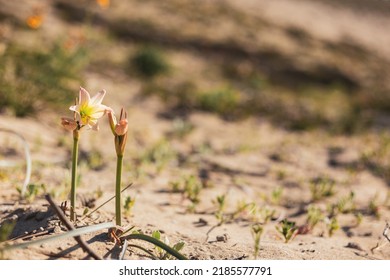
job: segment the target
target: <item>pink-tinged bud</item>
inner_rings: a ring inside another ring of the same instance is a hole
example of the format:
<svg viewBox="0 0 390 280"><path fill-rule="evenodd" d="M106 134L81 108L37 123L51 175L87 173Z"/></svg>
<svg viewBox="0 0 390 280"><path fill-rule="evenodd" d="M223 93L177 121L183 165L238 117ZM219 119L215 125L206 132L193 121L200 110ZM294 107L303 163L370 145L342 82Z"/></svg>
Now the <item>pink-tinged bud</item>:
<svg viewBox="0 0 390 280"><path fill-rule="evenodd" d="M120 120L118 124L115 125L115 130L114 128L115 133L119 136L126 134L128 129L128 123L127 119L124 119Z"/></svg>
<svg viewBox="0 0 390 280"><path fill-rule="evenodd" d="M122 107L121 111L119 121L118 123L116 119L113 111L110 107L106 112L108 117L111 129L115 137L115 148L118 156L123 156L127 140L128 122L127 118L127 114Z"/></svg>
<svg viewBox="0 0 390 280"><path fill-rule="evenodd" d="M115 135L115 130L117 123L116 118L112 109L106 111L108 118L110 126L111 129L113 134Z"/></svg>
<svg viewBox="0 0 390 280"><path fill-rule="evenodd" d="M62 117L61 119L61 123L63 127L67 130L72 131L76 130L78 128L78 124L75 120L70 118Z"/></svg>

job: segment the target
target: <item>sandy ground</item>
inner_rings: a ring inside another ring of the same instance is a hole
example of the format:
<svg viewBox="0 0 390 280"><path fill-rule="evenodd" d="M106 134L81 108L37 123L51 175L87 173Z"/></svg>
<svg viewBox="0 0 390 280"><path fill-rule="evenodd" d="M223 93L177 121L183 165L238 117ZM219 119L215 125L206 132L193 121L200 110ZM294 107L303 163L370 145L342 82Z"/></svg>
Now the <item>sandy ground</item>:
<svg viewBox="0 0 390 280"><path fill-rule="evenodd" d="M251 233L251 225L261 223L264 227L258 259L390 259L390 245L382 234L390 217L390 210L386 196L390 188L384 180L365 168L350 169L360 161L368 143L375 143L377 135L369 132L358 136L331 136L324 132L292 132L274 126L265 120L253 119L237 122L227 122L214 115L205 113L191 113L188 118L194 129L182 138L173 135L177 121L161 117L165 108L159 99L138 99L141 86L136 80L91 70L87 74L86 88L92 93L104 87L107 91L106 104L118 111L124 104L128 110L130 129L124 164L123 184L134 183L123 195L135 197L136 201L131 213L124 214L124 226L133 226L147 234L159 229L172 243L184 241L186 245L181 252L190 259L253 259L254 242ZM348 39L386 59L390 58L390 34L385 31L390 22L386 16L375 13L365 15L365 20L346 7L329 6L317 1L245 1L229 1L233 8L248 14L256 14L261 11L261 20L273 26L293 26L303 29L319 40L338 41ZM58 204L65 200L69 191L71 135L60 127L59 120L62 115L49 110L40 112L37 117L18 119L6 114L0 115L0 127L13 130L24 136L30 145L33 162L32 183L45 184ZM66 231L53 214L41 194L31 202L20 200L16 188L24 178L20 167L14 174L7 167L0 181L0 223L11 220L18 221L11 237L18 243L62 233ZM92 170L85 160L80 163L79 207L77 212L81 218L85 205L80 204L82 199L94 198L95 208L113 196L115 161L113 139L106 119L102 119L100 132L84 131L81 137L81 153L85 157L97 150L101 153L101 165ZM298 235L287 244L275 228L285 218L296 222L298 226L305 226L309 205L314 204L325 213L328 206L354 191L355 212L363 213L361 224L352 212L337 215L340 228L331 237L323 220L310 232ZM6 252L5 259L82 259L88 257L72 238ZM172 191L172 183L190 174L199 179L207 178L207 187L201 190L198 204L193 212L188 212L189 201L181 194ZM257 218L244 211L235 218L219 225L215 215L217 209L214 200L224 194L227 201L225 215L235 212L240 201L253 202L259 209ZM118 259L119 250L104 231L83 236L94 250L104 258ZM160 141L166 141L169 156L160 171L156 167L157 163L140 163L141 154ZM9 134L1 133L3 162L22 162L21 144ZM313 202L310 190L311 181L319 177L330 178L334 181L335 195ZM93 218L77 222L79 226L114 220L114 203L110 202L94 214ZM149 258L137 249L128 249L125 259L144 259ZM268 207L275 210L271 220L264 224L260 210ZM366 209L375 197L378 202L380 215L376 217ZM279 200L272 202L272 192L279 187L283 190ZM190 55L179 49L177 58L179 64ZM32 238L28 235L46 230L54 230L46 235ZM139 15L154 14L155 10L145 8ZM264 38L270 45L278 35ZM198 32L195 28L191 33L182 36L197 36ZM47 30L59 23L49 17L53 24ZM195 67L203 62L190 61ZM282 42L278 47L283 50L285 46ZM12 147L10 154L3 152ZM22 234L27 234L23 241Z"/></svg>

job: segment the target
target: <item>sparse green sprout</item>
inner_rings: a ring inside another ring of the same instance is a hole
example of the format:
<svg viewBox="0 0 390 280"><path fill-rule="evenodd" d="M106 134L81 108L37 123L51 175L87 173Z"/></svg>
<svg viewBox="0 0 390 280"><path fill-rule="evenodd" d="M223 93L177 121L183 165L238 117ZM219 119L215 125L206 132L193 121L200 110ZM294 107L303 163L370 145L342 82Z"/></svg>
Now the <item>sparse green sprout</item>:
<svg viewBox="0 0 390 280"><path fill-rule="evenodd" d="M240 94L235 90L231 88L227 87L228 88L222 88L201 93L198 96L198 102L199 109L210 112L213 112L225 117L233 118L240 104Z"/></svg>
<svg viewBox="0 0 390 280"><path fill-rule="evenodd" d="M358 213L355 213L356 222L356 226L359 226L362 222L363 218L363 214L360 212L356 212Z"/></svg>
<svg viewBox="0 0 390 280"><path fill-rule="evenodd" d="M167 61L162 51L158 49L151 47L142 47L131 59L131 64L133 69L144 78L148 78L150 79L160 75L166 74L170 71L170 66Z"/></svg>
<svg viewBox="0 0 390 280"><path fill-rule="evenodd" d="M200 201L200 197L199 195L202 189L202 185L199 181L195 176L192 175L186 178L185 177L184 186L184 193L186 197L186 198L190 200L192 204L189 208L189 212L194 212L195 208L195 207Z"/></svg>
<svg viewBox="0 0 390 280"><path fill-rule="evenodd" d="M329 219L328 218L325 220L326 222L329 237L332 237L335 231L336 231L340 228L339 225L338 221L336 217L331 217L333 218Z"/></svg>
<svg viewBox="0 0 390 280"><path fill-rule="evenodd" d="M265 207L263 207L258 211L261 218L262 218L262 222L263 224L267 224L273 217L275 215L276 211L275 209L272 209L267 206Z"/></svg>
<svg viewBox="0 0 390 280"><path fill-rule="evenodd" d="M102 197L103 195L103 191L100 186L99 188L95 190L96 197L97 199Z"/></svg>
<svg viewBox="0 0 390 280"><path fill-rule="evenodd" d="M157 230L152 232L152 237L156 239L160 240L161 236L161 235L160 231Z"/></svg>
<svg viewBox="0 0 390 280"><path fill-rule="evenodd" d="M285 170L281 169L280 169L276 171L276 176L277 180L284 180L286 178L287 174L287 172Z"/></svg>
<svg viewBox="0 0 390 280"><path fill-rule="evenodd" d="M272 204L277 205L279 205L283 194L283 188L279 186L274 189L273 190L271 194L271 198L270 199Z"/></svg>
<svg viewBox="0 0 390 280"><path fill-rule="evenodd" d="M41 195L45 193L46 191L46 186L43 184L29 184L26 191L25 197L27 201L31 202L39 195ZM17 187L17 191L21 194L21 188Z"/></svg>
<svg viewBox="0 0 390 280"><path fill-rule="evenodd" d="M140 158L141 163L146 164L152 164L156 167L157 173L161 172L163 169L170 161L176 157L176 153L173 149L169 142L165 139L162 139L153 145L142 154Z"/></svg>
<svg viewBox="0 0 390 280"><path fill-rule="evenodd" d="M89 168L96 171L102 170L105 166L105 163L102 155L100 151L95 148L94 148L86 154L85 159L86 162Z"/></svg>
<svg viewBox="0 0 390 280"><path fill-rule="evenodd" d="M377 201L377 195L375 195L374 198L371 199L369 203L368 210L370 214L374 216L378 219L380 219L381 215L380 211L380 207Z"/></svg>
<svg viewBox="0 0 390 280"><path fill-rule="evenodd" d="M217 208L215 215L220 224L222 224L224 221L224 212L226 205L226 199L225 201L226 196L225 194L223 195L217 196L216 200L213 201L214 204L216 204Z"/></svg>
<svg viewBox="0 0 390 280"><path fill-rule="evenodd" d="M237 218L238 216L243 215L255 217L257 213L257 205L253 202L248 203L244 200L241 200L237 202L236 210L233 212L232 217L233 220Z"/></svg>
<svg viewBox="0 0 390 280"><path fill-rule="evenodd" d="M157 256L160 260L172 260L175 258L174 257L162 248L158 246L155 246L154 249ZM178 252L185 246L185 242L181 241L173 245L172 248L174 251ZM161 233L157 230L152 232L152 237L160 241L161 241ZM165 235L163 243L167 245L168 246L170 245L170 241L169 240Z"/></svg>
<svg viewBox="0 0 390 280"><path fill-rule="evenodd" d="M199 204L200 200L200 193L203 188L203 186L199 179L195 176L194 175L190 175L184 177L177 181L172 182L170 183L173 192L182 193L183 197L191 202L192 203L188 206L187 211L191 213L195 212L195 207Z"/></svg>
<svg viewBox="0 0 390 280"><path fill-rule="evenodd" d="M134 207L135 201L136 201L135 198L130 197L132 196L127 196L125 199L124 204L124 208L127 215L130 215L133 207Z"/></svg>
<svg viewBox="0 0 390 280"><path fill-rule="evenodd" d="M264 229L261 225L253 225L251 228L251 232L254 242L254 259L257 259L260 248L260 243L261 237L263 233Z"/></svg>
<svg viewBox="0 0 390 280"><path fill-rule="evenodd" d="M312 199L312 201L318 201L324 198L329 197L334 195L334 187L335 183L334 180L332 180L328 178L320 178L316 180L311 181L310 188Z"/></svg>
<svg viewBox="0 0 390 280"><path fill-rule="evenodd" d="M341 198L337 203L336 205L336 209L337 209L339 213L344 213L342 214L349 213L350 213L354 211L356 207L354 200L355 195L353 191L351 191L349 195Z"/></svg>
<svg viewBox="0 0 390 280"><path fill-rule="evenodd" d="M308 211L307 216L308 214L307 220L307 224L310 231L312 231L317 224L324 218L322 213L321 209L318 208L312 205L308 208Z"/></svg>
<svg viewBox="0 0 390 280"><path fill-rule="evenodd" d="M296 223L291 221L289 221L286 219L285 219L281 221L281 225L280 227L276 226L276 230L283 235L284 239L285 239L285 243L287 243L294 238L296 234L295 234L298 228L296 227Z"/></svg>
<svg viewBox="0 0 390 280"><path fill-rule="evenodd" d="M182 191L181 186L181 182L177 181L173 181L175 182L170 182L170 185L172 189L172 192L177 193L183 192Z"/></svg>

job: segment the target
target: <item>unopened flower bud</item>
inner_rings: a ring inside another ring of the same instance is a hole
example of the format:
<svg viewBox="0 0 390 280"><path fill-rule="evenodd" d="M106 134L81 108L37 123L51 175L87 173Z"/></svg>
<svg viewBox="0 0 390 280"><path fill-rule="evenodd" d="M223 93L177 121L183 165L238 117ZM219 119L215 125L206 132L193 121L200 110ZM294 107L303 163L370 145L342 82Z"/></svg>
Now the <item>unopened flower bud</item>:
<svg viewBox="0 0 390 280"><path fill-rule="evenodd" d="M128 129L128 123L127 119L124 119L120 120L118 124L115 125L115 129L114 130L116 134L120 136L126 134Z"/></svg>

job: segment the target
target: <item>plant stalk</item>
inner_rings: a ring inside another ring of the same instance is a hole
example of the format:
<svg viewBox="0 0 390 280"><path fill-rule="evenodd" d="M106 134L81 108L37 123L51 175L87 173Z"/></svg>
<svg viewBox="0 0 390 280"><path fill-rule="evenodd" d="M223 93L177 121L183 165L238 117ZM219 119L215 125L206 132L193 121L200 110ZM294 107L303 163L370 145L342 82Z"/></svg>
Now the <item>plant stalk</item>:
<svg viewBox="0 0 390 280"><path fill-rule="evenodd" d="M70 200L71 204L70 211L70 218L71 222L76 220L75 209L76 194L77 174L78 153L79 132L78 130L74 130L73 133L73 137L74 141L73 141L72 162L72 170L71 187Z"/></svg>
<svg viewBox="0 0 390 280"><path fill-rule="evenodd" d="M119 155L118 153L117 157L117 161L116 178L116 189L115 193L116 205L116 225L121 226L121 181L122 171L123 159L123 155Z"/></svg>

